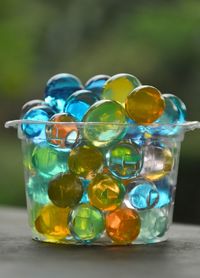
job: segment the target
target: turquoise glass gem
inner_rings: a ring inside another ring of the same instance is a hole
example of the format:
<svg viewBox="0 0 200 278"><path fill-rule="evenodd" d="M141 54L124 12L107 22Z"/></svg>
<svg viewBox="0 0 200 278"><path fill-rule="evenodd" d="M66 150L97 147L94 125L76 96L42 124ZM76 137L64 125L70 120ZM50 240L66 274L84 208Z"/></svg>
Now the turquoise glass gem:
<svg viewBox="0 0 200 278"><path fill-rule="evenodd" d="M90 180L83 179L82 181L83 187L83 193L80 203L89 203L88 190L88 186L90 182Z"/></svg>
<svg viewBox="0 0 200 278"><path fill-rule="evenodd" d="M52 109L49 107L42 105L40 106L34 107L29 110L24 114L23 119L23 120L40 121L47 121L52 117L54 113ZM29 138L39 137L42 141L42 139L44 140L46 139L45 130L45 124L41 123L23 123L21 126L21 128L24 134Z"/></svg>
<svg viewBox="0 0 200 278"><path fill-rule="evenodd" d="M64 109L65 113L67 113L72 116L78 121L82 121L83 118L85 114L92 105L100 99L92 92L87 90L79 90L74 93L68 98Z"/></svg>
<svg viewBox="0 0 200 278"><path fill-rule="evenodd" d="M137 178L139 179L135 179L126 186L127 192L127 193L125 197L125 203L128 208L136 208L137 210L141 210L148 209L153 207L158 203L159 197L159 193L154 183L143 178Z"/></svg>
<svg viewBox="0 0 200 278"><path fill-rule="evenodd" d="M29 199L30 200L39 204L45 205L46 204L50 203L50 200L48 196L48 181L43 178L39 176L33 176L29 178L26 184L27 186L27 195Z"/></svg>
<svg viewBox="0 0 200 278"><path fill-rule="evenodd" d="M49 104L57 113L64 112L64 106L68 97L76 91L82 89L83 87L80 80L75 76L70 74L65 73L61 73L54 76L48 80L45 91L45 102Z"/></svg>
<svg viewBox="0 0 200 278"><path fill-rule="evenodd" d="M106 100L102 100L97 102L90 107L83 119L84 122L89 123L84 126L83 133L83 137L89 141L92 145L99 147L104 147L113 143L121 140L125 134L127 128L126 124L127 124L126 114L124 108L119 103L115 101ZM98 123L90 125L89 122Z"/></svg>
<svg viewBox="0 0 200 278"><path fill-rule="evenodd" d="M120 142L109 149L106 155L106 157L107 165L110 171L115 177L123 179L129 179L137 176L140 172L142 167L143 161L143 157L142 152L138 145L134 144L135 143L124 142Z"/></svg>
<svg viewBox="0 0 200 278"><path fill-rule="evenodd" d="M158 181L155 181L155 184L159 193L159 200L156 205L155 207L157 208L161 208L168 205L172 202L174 195L175 191L175 187L171 185L170 186L169 179L167 178L165 178Z"/></svg>
<svg viewBox="0 0 200 278"><path fill-rule="evenodd" d="M69 152L62 152L46 144L42 145L37 145L34 149L32 153L32 164L39 175L40 175L48 179L60 173L66 172L68 169L68 160Z"/></svg>
<svg viewBox="0 0 200 278"><path fill-rule="evenodd" d="M101 94L103 90L103 88L106 82L110 77L111 76L101 74L100 75L96 75L94 76L86 82L85 87L86 89L91 91L99 97L101 98Z"/></svg>
<svg viewBox="0 0 200 278"><path fill-rule="evenodd" d="M168 221L168 209L166 208L159 209L157 208L152 208L152 209L141 211L139 211L139 214L141 222L141 228L139 236L139 239L146 243L152 243L158 237L162 237L168 229L169 224Z"/></svg>
<svg viewBox="0 0 200 278"><path fill-rule="evenodd" d="M147 133L147 130L145 126L139 125L131 119L129 117L128 122L128 126L126 134L124 138L126 140L130 140L138 145L143 145L145 141L145 137Z"/></svg>
<svg viewBox="0 0 200 278"><path fill-rule="evenodd" d="M164 94L163 96L166 98L171 100L174 104L178 110L179 114L178 120L176 120L180 123L182 123L186 121L187 114L187 110L185 105L181 99L176 96L172 94Z"/></svg>
<svg viewBox="0 0 200 278"><path fill-rule="evenodd" d="M46 104L44 100L36 99L35 100L31 100L27 102L22 106L21 112L21 116L22 118L24 114L29 110L34 107L40 106L43 105L48 106L47 102Z"/></svg>

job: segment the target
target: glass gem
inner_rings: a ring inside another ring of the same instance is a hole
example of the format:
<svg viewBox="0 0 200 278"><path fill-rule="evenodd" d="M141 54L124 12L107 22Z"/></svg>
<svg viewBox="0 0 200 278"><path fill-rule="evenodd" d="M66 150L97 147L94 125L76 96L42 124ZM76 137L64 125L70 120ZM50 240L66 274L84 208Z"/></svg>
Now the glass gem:
<svg viewBox="0 0 200 278"><path fill-rule="evenodd" d="M32 164L37 172L39 174L44 177L49 178L60 173L65 172L68 170L68 165L67 163L69 154L66 152L60 152L54 148L45 144L43 145L36 145L32 153Z"/></svg>
<svg viewBox="0 0 200 278"><path fill-rule="evenodd" d="M73 117L65 113L58 113L60 114L55 114L50 120L50 122L55 122L57 123L53 124L46 125L46 136L49 143L53 146L60 148L69 148L71 147L77 142L79 133L78 128ZM65 124L58 124L60 123L67 123Z"/></svg>
<svg viewBox="0 0 200 278"><path fill-rule="evenodd" d="M176 96L172 94L164 94L163 96L166 98L170 99L174 104L177 108L179 113L178 121L176 122L181 123L182 123L186 121L187 114L187 110L185 105L181 99Z"/></svg>
<svg viewBox="0 0 200 278"><path fill-rule="evenodd" d="M60 239L63 239L70 234L70 233L67 220L69 216L70 210L69 208L60 208L51 204L42 208L38 216L35 221L35 227L38 232L44 235L49 239L51 239L51 241L55 241L55 242Z"/></svg>
<svg viewBox="0 0 200 278"><path fill-rule="evenodd" d="M23 120L40 121L47 121L52 117L54 113L52 109L50 107L42 105L42 106L33 107L24 114L23 119ZM39 136L42 141L42 139L44 140L46 139L45 130L45 124L41 123L25 123L21 125L21 127L23 132L28 138L32 138L37 137Z"/></svg>
<svg viewBox="0 0 200 278"><path fill-rule="evenodd" d="M64 106L68 97L73 93L78 90L82 89L83 87L80 80L75 76L70 74L65 73L62 73L55 75L48 80L45 91L45 102L49 104L57 113L64 112Z"/></svg>
<svg viewBox="0 0 200 278"><path fill-rule="evenodd" d="M158 119L163 113L165 108L165 104L164 99L161 94L159 90L154 87L150 86L140 86L133 90L127 97L125 105L126 111L130 118L139 124L143 125L147 125L152 123Z"/></svg>
<svg viewBox="0 0 200 278"><path fill-rule="evenodd" d="M172 202L173 198L174 198L175 188L174 186L170 185L168 178L165 178L161 180L155 182L155 184L159 193L159 200L155 207L157 208L161 208L168 205Z"/></svg>
<svg viewBox="0 0 200 278"><path fill-rule="evenodd" d="M141 175L153 181L155 181L161 179L167 175L168 174L169 174L172 169L174 164L174 160L173 155L171 151L168 147L156 145L151 144L153 145L148 145L144 147L144 160L143 167L141 173Z"/></svg>
<svg viewBox="0 0 200 278"><path fill-rule="evenodd" d="M70 152L69 159L68 164L69 162L69 167L70 171L80 177L87 179L92 179L96 174L102 170L103 166L104 159L102 154L99 150L92 146L82 145L84 146L79 146L75 148Z"/></svg>
<svg viewBox="0 0 200 278"><path fill-rule="evenodd" d="M28 198L32 201L41 204L46 204L50 203L50 200L48 196L48 181L43 178L39 176L34 176L32 177L30 176L26 184L27 190L26 190Z"/></svg>
<svg viewBox="0 0 200 278"><path fill-rule="evenodd" d="M86 89L91 91L99 97L101 97L101 94L103 90L104 86L106 82L110 77L110 76L102 74L98 75L96 75L94 76L86 82L85 87Z"/></svg>
<svg viewBox="0 0 200 278"><path fill-rule="evenodd" d="M107 161L107 166L108 166L111 173L118 178L124 179L128 179L132 178L136 176L140 173L142 167L143 161L143 155L141 150L136 144L127 142L121 142L109 149L106 155Z"/></svg>
<svg viewBox="0 0 200 278"><path fill-rule="evenodd" d="M22 106L21 112L21 116L22 118L24 114L29 110L34 107L40 106L43 105L48 106L48 104L46 104L44 100L34 99L36 100L31 100L27 102Z"/></svg>
<svg viewBox="0 0 200 278"><path fill-rule="evenodd" d="M88 140L92 145L99 147L104 147L110 144L114 141L120 141L123 136L125 135L126 131L126 127L125 125L127 122L124 108L118 103L114 101L105 100L101 100L92 105L86 114L83 119L84 122L92 122L97 124L86 124L83 130L83 134L84 138Z"/></svg>
<svg viewBox="0 0 200 278"><path fill-rule="evenodd" d="M127 208L118 208L118 209L114 211L107 214L106 217L106 231L108 235L115 243L120 244L129 244L134 240L136 239L140 231L140 219L138 214L135 210Z"/></svg>
<svg viewBox="0 0 200 278"><path fill-rule="evenodd" d="M146 243L150 243L158 237L160 237L164 235L168 228L168 214L167 209L163 208L164 209L153 208L148 210L140 211L139 214L141 221L141 230L139 235L139 239Z"/></svg>
<svg viewBox="0 0 200 278"><path fill-rule="evenodd" d="M48 194L50 199L56 206L61 207L73 207L77 205L81 199L82 197L83 192L83 188L81 180L71 173L64 173L66 174L61 174L59 175L49 182Z"/></svg>
<svg viewBox="0 0 200 278"><path fill-rule="evenodd" d="M88 189L88 194L90 202L92 205L104 211L110 211L114 210L121 205L122 202L125 194L125 190L124 186L120 181L115 179L108 175L104 174L98 174L90 183Z"/></svg>
<svg viewBox="0 0 200 278"><path fill-rule="evenodd" d="M67 99L66 104L64 108L64 111L69 114L73 116L76 120L77 121L81 122L84 116L88 110L95 102L99 100L99 99L93 92L86 90L79 90L74 93Z"/></svg>
<svg viewBox="0 0 200 278"><path fill-rule="evenodd" d="M134 76L129 74L122 73L113 76L109 79L107 81L104 86L104 89L102 93L102 98L105 99L117 101L123 105L125 102L127 96L137 87L141 85L140 81Z"/></svg>
<svg viewBox="0 0 200 278"><path fill-rule="evenodd" d="M142 146L144 143L146 139L147 131L146 127L144 126L139 125L134 121L129 118L128 119L128 126L126 134L124 138L124 139L137 144L137 145Z"/></svg>
<svg viewBox="0 0 200 278"><path fill-rule="evenodd" d="M143 178L137 178L131 182L126 186L126 190L127 192L125 197L125 201L126 206L130 208L134 208L138 210L142 210L151 208L155 206L158 202L159 198L159 193L154 183Z"/></svg>
<svg viewBox="0 0 200 278"><path fill-rule="evenodd" d="M89 204L81 204L74 209L71 214L70 221L70 230L73 236L78 240L88 244L93 241L94 241L99 238L104 230L104 219L103 215L98 209L94 207Z"/></svg>

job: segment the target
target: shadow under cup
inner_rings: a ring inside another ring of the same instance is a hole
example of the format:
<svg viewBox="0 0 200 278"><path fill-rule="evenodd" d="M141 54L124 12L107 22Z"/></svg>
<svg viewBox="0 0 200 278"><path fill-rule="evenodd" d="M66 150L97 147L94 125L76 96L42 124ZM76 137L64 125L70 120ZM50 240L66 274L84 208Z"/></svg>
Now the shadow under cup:
<svg viewBox="0 0 200 278"><path fill-rule="evenodd" d="M58 123L22 120L6 122L6 127L15 127L18 131L18 137L22 143L22 147L27 204L28 215L33 238L40 241L69 244L83 244L114 245L141 244L161 242L167 239L168 231L172 221L174 203L178 170L180 148L185 132L200 127L199 122L188 122L178 125L163 125L137 126L130 124L102 123ZM32 132L38 135L31 137Z"/></svg>

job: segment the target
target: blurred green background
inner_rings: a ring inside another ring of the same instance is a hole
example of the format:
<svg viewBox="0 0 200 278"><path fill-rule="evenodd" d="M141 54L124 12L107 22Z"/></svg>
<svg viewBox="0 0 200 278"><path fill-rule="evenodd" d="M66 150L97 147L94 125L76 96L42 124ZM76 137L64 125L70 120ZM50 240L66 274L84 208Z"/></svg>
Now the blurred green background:
<svg viewBox="0 0 200 278"><path fill-rule="evenodd" d="M111 75L121 72L126 72L134 74L145 84L154 85L164 93L174 93L184 101L188 109L188 120L200 120L200 0L170 0L166 1L146 0L62 0L58 1L52 0L22 0L18 1L10 0L0 0L0 119L1 123L0 166L1 171L0 192L0 205L25 206L22 161L20 143L16 138L16 132L12 130L4 130L4 124L6 120L19 118L20 108L25 102L31 99L42 98L46 81L54 74L62 72L73 73L85 82L93 75L103 73ZM200 223L199 199L200 195L199 168L200 160L200 133L196 131L187 136L182 148L176 205L174 217L176 221Z"/></svg>

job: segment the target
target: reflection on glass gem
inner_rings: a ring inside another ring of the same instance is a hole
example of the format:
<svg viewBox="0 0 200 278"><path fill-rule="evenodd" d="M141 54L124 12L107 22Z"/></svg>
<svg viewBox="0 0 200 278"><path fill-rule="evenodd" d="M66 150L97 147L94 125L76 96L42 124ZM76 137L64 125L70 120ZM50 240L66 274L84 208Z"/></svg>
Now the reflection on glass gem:
<svg viewBox="0 0 200 278"><path fill-rule="evenodd" d="M101 235L104 230L104 219L103 215L97 208L93 207L89 204L81 204L74 209L71 214L70 221L70 230L73 236L78 240L85 243L89 243L98 239Z"/></svg>
<svg viewBox="0 0 200 278"><path fill-rule="evenodd" d="M81 121L88 110L95 102L99 100L99 99L93 92L86 90L79 90L74 93L67 99L66 104L64 108L64 111L69 114L73 116L76 120L80 122Z"/></svg>
<svg viewBox="0 0 200 278"><path fill-rule="evenodd" d="M135 210L127 208L118 208L118 209L114 211L107 214L106 217L106 231L108 235L115 243L125 245L125 244L129 244L134 240L136 239L140 231L140 219L138 214Z"/></svg>
<svg viewBox="0 0 200 278"><path fill-rule="evenodd" d="M51 204L42 208L38 216L35 221L35 227L38 232L46 236L50 241L55 242L60 239L63 239L70 234L70 233L67 220L70 212L70 208L60 208Z"/></svg>
<svg viewBox="0 0 200 278"><path fill-rule="evenodd" d="M168 147L151 144L144 147L144 160L143 167L141 173L141 175L153 181L155 181L161 179L170 173L174 165L174 160L173 155L171 151Z"/></svg>
<svg viewBox="0 0 200 278"><path fill-rule="evenodd" d="M137 87L141 85L140 81L134 76L129 74L122 73L113 76L109 79L107 81L104 86L104 89L102 93L102 98L105 99L117 101L123 105L125 102L127 96Z"/></svg>
<svg viewBox="0 0 200 278"><path fill-rule="evenodd" d="M98 124L91 124L93 125L88 124L84 126L83 134L84 138L88 140L92 144L98 147L102 147L106 146L110 144L114 141L120 141L123 136L125 135L126 131L126 126L124 126L127 122L124 108L118 103L114 101L104 100L99 101L92 105L86 114L83 119L84 122L95 122Z"/></svg>
<svg viewBox="0 0 200 278"><path fill-rule="evenodd" d="M46 106L42 105L44 106L37 106L32 108L25 113L23 117L23 120L40 121L47 121L52 117L54 113L52 109L50 107ZM41 123L25 123L21 125L21 126L23 133L29 138L40 137L41 141L42 139L44 140L46 139L45 130L45 124Z"/></svg>
<svg viewBox="0 0 200 278"><path fill-rule="evenodd" d="M83 187L80 179L78 178L74 175L70 173L64 173L66 174L61 174L57 176L52 180L49 183L48 194L50 199L56 206L61 207L73 207L77 205L81 199L82 197L83 191Z"/></svg>
<svg viewBox="0 0 200 278"><path fill-rule="evenodd" d="M100 75L96 75L94 76L86 82L85 87L86 89L91 91L99 97L101 98L101 96L104 86L106 82L110 77L111 76L101 74Z"/></svg>
<svg viewBox="0 0 200 278"><path fill-rule="evenodd" d="M78 128L73 117L65 113L58 113L60 114L55 114L50 120L50 122L55 122L55 124L52 124L46 125L46 136L49 143L53 146L61 148L69 148L74 145L77 141L78 137ZM65 124L59 124L61 123L67 123Z"/></svg>
<svg viewBox="0 0 200 278"><path fill-rule="evenodd" d="M69 159L69 167L70 171L80 177L87 179L92 179L97 173L101 171L103 167L103 163L104 159L102 154L97 148L90 146L82 145L84 146L79 146L75 148L70 152Z"/></svg>
<svg viewBox="0 0 200 278"><path fill-rule="evenodd" d="M48 196L48 181L43 178L39 176L34 176L32 177L30 176L26 184L27 188L26 190L28 198L32 201L41 204L46 204L50 203L50 200Z"/></svg>
<svg viewBox="0 0 200 278"><path fill-rule="evenodd" d="M67 161L68 159L68 155L70 155L66 152L60 152L54 148L51 147L47 145L36 145L32 153L32 164L37 172L39 174L44 177L49 178L60 173L65 172L67 171L68 167Z"/></svg>
<svg viewBox="0 0 200 278"><path fill-rule="evenodd" d="M141 210L148 209L153 207L158 203L159 197L159 193L154 183L143 178L138 178L129 183L126 187L126 193L127 191L124 201L127 207L132 208L136 208L137 210Z"/></svg>
<svg viewBox="0 0 200 278"><path fill-rule="evenodd" d="M49 104L57 113L64 112L64 106L68 97L73 93L78 90L82 89L83 87L80 80L75 76L70 74L65 73L61 73L54 76L48 80L45 91L45 102Z"/></svg>
<svg viewBox="0 0 200 278"><path fill-rule="evenodd" d="M119 181L106 174L98 174L90 183L88 189L88 194L90 202L92 205L102 210L106 211L110 211L114 210L121 205L122 202L125 194L125 189L123 184Z"/></svg>
<svg viewBox="0 0 200 278"><path fill-rule="evenodd" d="M152 123L160 117L163 113L165 108L165 104L164 99L161 94L159 90L154 87L150 86L140 86L133 90L128 96L125 103L126 111L130 118L139 124L143 125L147 125Z"/></svg>
<svg viewBox="0 0 200 278"><path fill-rule="evenodd" d="M141 221L141 230L139 235L139 239L146 243L150 243L158 237L160 237L164 235L168 228L168 212L166 208L161 209L155 208L153 208L148 210L140 211L139 214Z"/></svg>
<svg viewBox="0 0 200 278"><path fill-rule="evenodd" d="M121 142L109 149L106 155L107 161L107 165L109 168L112 174L118 178L124 179L128 179L132 178L136 176L140 173L142 167L143 161L143 156L141 150L136 144L132 143L125 142Z"/></svg>

